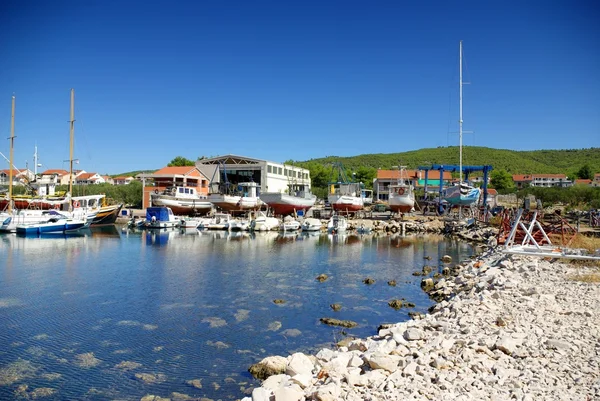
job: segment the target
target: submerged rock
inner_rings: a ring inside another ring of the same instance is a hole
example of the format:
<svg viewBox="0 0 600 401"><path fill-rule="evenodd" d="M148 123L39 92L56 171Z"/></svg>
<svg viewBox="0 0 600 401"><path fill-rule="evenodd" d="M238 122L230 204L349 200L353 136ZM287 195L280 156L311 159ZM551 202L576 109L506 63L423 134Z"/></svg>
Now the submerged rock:
<svg viewBox="0 0 600 401"><path fill-rule="evenodd" d="M286 303L286 301L282 299L276 299L272 301L276 304L282 304Z"/></svg>
<svg viewBox="0 0 600 401"><path fill-rule="evenodd" d="M368 278L363 279L363 283L369 285L374 284L375 282L375 280L371 278L367 277Z"/></svg>
<svg viewBox="0 0 600 401"><path fill-rule="evenodd" d="M37 370L31 362L22 359L18 359L17 361L11 363L7 366L0 369L0 386L5 386L10 385L14 383L33 376Z"/></svg>
<svg viewBox="0 0 600 401"><path fill-rule="evenodd" d="M390 286L396 286L397 284L396 280L391 280L386 283Z"/></svg>
<svg viewBox="0 0 600 401"><path fill-rule="evenodd" d="M321 274L316 277L316 279L317 281L322 282L326 281L328 279L328 275L326 274Z"/></svg>
<svg viewBox="0 0 600 401"><path fill-rule="evenodd" d="M200 389L202 388L201 379L194 379L186 381L186 384L195 388Z"/></svg>
<svg viewBox="0 0 600 401"><path fill-rule="evenodd" d="M249 371L252 375L254 377L260 380L264 380L271 376L285 373L287 366L287 359L283 357L279 356L271 356L265 358L259 362L250 366Z"/></svg>
<svg viewBox="0 0 600 401"><path fill-rule="evenodd" d="M333 318L321 318L320 321L325 324L329 325L338 326L349 328L352 328L357 326L358 325L356 322L348 320L341 320Z"/></svg>
<svg viewBox="0 0 600 401"><path fill-rule="evenodd" d="M153 374L149 373L136 373L135 376L136 379L143 382L147 384L161 383L163 382L167 379L165 375L160 373Z"/></svg>
<svg viewBox="0 0 600 401"><path fill-rule="evenodd" d="M85 353L76 355L74 363L78 366L84 368L89 368L94 367L100 364L101 360L95 357L93 352L88 352L90 353Z"/></svg>
<svg viewBox="0 0 600 401"><path fill-rule="evenodd" d="M132 370L138 368L142 366L142 364L136 362L130 361L123 361L116 365L115 364L115 368L123 370Z"/></svg>
<svg viewBox="0 0 600 401"><path fill-rule="evenodd" d="M341 304L335 303L333 304L330 305L330 306L334 311L338 311L341 310L342 306Z"/></svg>

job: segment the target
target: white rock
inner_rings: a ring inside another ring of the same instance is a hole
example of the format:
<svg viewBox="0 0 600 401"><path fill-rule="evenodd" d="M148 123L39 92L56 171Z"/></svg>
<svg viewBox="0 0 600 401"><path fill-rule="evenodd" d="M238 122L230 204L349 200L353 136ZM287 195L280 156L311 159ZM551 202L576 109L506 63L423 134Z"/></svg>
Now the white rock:
<svg viewBox="0 0 600 401"><path fill-rule="evenodd" d="M270 401L270 397L272 393L272 392L262 387L258 388L253 389L252 394L252 401Z"/></svg>
<svg viewBox="0 0 600 401"><path fill-rule="evenodd" d="M288 364L286 368L286 373L292 377L298 374L306 374L308 375L312 373L314 366L311 360L307 356L302 353L294 353L291 357Z"/></svg>
<svg viewBox="0 0 600 401"><path fill-rule="evenodd" d="M398 367L401 357L396 355L392 355L380 353L374 353L367 359L367 363L369 364L372 369L383 369L389 372L393 371Z"/></svg>
<svg viewBox="0 0 600 401"><path fill-rule="evenodd" d="M419 340L425 338L425 334L422 330L415 328L409 328L404 332L403 337L408 341L412 341Z"/></svg>
<svg viewBox="0 0 600 401"><path fill-rule="evenodd" d="M294 385L282 387L279 388L274 391L275 401L304 401L304 393L298 386L294 384Z"/></svg>

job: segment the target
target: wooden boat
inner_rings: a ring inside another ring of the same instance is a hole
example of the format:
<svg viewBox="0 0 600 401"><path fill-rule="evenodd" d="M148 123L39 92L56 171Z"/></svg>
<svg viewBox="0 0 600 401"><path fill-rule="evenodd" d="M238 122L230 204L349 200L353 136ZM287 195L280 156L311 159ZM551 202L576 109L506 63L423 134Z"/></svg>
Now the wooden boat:
<svg viewBox="0 0 600 401"><path fill-rule="evenodd" d="M170 228L179 226L181 220L177 218L169 207L148 207L146 210L146 219L143 225L144 228L153 229Z"/></svg>
<svg viewBox="0 0 600 401"><path fill-rule="evenodd" d="M123 206L123 204L118 204L116 205L109 205L101 206L91 224L92 226L114 224L116 221Z"/></svg>
<svg viewBox="0 0 600 401"><path fill-rule="evenodd" d="M190 187L175 186L166 188L163 192L156 190L151 195L151 202L152 206L163 206L171 208L175 214L182 215L187 215L206 214L210 212L213 206L206 196L199 195L196 188Z"/></svg>
<svg viewBox="0 0 600 401"><path fill-rule="evenodd" d="M393 212L406 213L414 211L414 205L415 201L414 192L414 188L410 185L406 176L406 166L399 166L399 172L400 174L397 183L390 185L388 202L390 208Z"/></svg>
<svg viewBox="0 0 600 401"><path fill-rule="evenodd" d="M316 195L312 194L307 184L289 184L287 193L273 192L264 192L260 194L259 198L272 209L276 215L283 215L298 214L298 212L306 213L316 202Z"/></svg>
<svg viewBox="0 0 600 401"><path fill-rule="evenodd" d="M328 196L328 200L332 208L339 213L355 212L363 209L364 205L364 199L362 195L363 184L359 182L354 182L349 179L340 163L334 163L335 180L329 183L330 188L330 192Z"/></svg>

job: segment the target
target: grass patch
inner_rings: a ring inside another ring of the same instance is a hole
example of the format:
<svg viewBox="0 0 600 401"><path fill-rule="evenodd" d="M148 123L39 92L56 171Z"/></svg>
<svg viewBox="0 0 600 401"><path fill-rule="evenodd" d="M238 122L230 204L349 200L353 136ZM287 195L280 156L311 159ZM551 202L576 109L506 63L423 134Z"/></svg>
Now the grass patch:
<svg viewBox="0 0 600 401"><path fill-rule="evenodd" d="M589 253L593 254L596 250L600 249L600 238L596 237L587 236L580 234L578 234L571 243L569 247L571 248L584 249L588 251Z"/></svg>
<svg viewBox="0 0 600 401"><path fill-rule="evenodd" d="M568 278L573 281L577 281L587 283L600 283L600 271L595 273L573 275Z"/></svg>

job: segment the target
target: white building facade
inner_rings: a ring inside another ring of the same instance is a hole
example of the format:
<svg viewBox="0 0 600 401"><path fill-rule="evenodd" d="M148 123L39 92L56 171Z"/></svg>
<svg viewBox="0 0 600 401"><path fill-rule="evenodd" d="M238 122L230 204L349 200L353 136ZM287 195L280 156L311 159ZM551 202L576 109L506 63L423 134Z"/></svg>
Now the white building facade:
<svg viewBox="0 0 600 401"><path fill-rule="evenodd" d="M309 189L311 186L310 171L300 167L274 162L241 156L230 155L216 157L198 160L195 165L201 172L209 178L211 184L218 183L222 183L226 180L234 185L243 182L257 182L260 186L260 192L278 192L283 193L287 191L290 185L304 185Z"/></svg>

